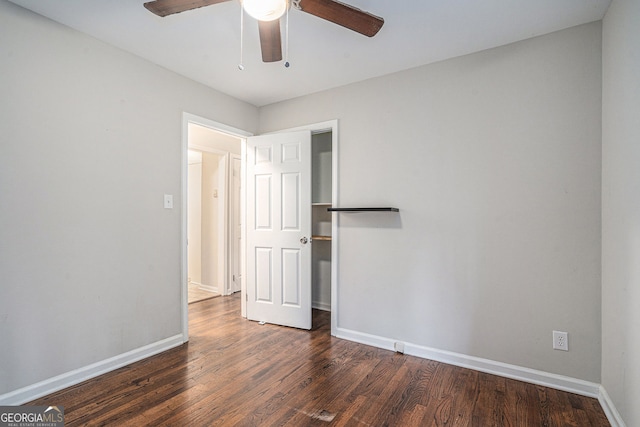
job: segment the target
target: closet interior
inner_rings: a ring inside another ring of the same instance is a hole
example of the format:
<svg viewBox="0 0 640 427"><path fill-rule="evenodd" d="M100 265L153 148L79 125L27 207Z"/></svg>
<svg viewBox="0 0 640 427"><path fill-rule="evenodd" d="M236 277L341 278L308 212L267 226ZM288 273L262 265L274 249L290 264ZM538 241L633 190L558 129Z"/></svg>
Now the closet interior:
<svg viewBox="0 0 640 427"><path fill-rule="evenodd" d="M328 210L332 205L332 131L312 134L312 263L312 307L319 310L331 311L331 261L332 215Z"/></svg>

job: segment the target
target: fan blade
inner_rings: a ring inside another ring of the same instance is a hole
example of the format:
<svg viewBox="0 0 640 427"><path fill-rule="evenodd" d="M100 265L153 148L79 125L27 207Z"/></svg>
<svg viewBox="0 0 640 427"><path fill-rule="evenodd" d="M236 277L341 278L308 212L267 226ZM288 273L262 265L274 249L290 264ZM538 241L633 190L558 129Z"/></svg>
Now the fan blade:
<svg viewBox="0 0 640 427"><path fill-rule="evenodd" d="M369 37L373 37L380 29L384 23L384 19L346 4L333 0L301 0L299 4L301 10L349 29Z"/></svg>
<svg viewBox="0 0 640 427"><path fill-rule="evenodd" d="M144 3L144 7L156 15L163 17L173 14L219 3L225 2L231 0L157 0Z"/></svg>
<svg viewBox="0 0 640 427"><path fill-rule="evenodd" d="M263 62L276 62L282 60L280 24L278 19L273 21L258 21L262 56Z"/></svg>

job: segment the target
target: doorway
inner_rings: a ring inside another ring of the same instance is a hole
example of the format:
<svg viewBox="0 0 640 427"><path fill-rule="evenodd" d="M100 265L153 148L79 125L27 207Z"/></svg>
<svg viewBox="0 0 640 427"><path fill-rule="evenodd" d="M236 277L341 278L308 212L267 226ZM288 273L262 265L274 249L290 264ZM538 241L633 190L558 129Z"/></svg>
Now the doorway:
<svg viewBox="0 0 640 427"><path fill-rule="evenodd" d="M189 341L189 337L188 254L187 246L188 240L188 184L189 180L188 159L188 152L190 148L199 151L205 151L221 154L225 159L225 172L230 170L229 160L238 156L238 149L242 160L244 147L244 141L251 133L189 113L182 113L182 120L182 205L181 259L180 288L182 335L183 342ZM220 281L223 295L228 292L229 286L228 276L232 270L229 266L229 240L228 224L229 218L228 209L229 205L227 188L230 180L225 173L225 184L218 187L218 198L225 201L225 207L219 217L223 224L222 228L224 237L220 240L223 242L219 252L221 259L219 273L223 277ZM211 140L214 134L218 145L211 146ZM238 263L242 266L243 260Z"/></svg>
<svg viewBox="0 0 640 427"><path fill-rule="evenodd" d="M225 191L226 183L226 153L212 150L202 145L200 149L195 149L193 144L188 152L188 188L187 249L188 263L187 267L188 283L188 303L193 303L219 296L224 293L224 247L225 228L224 213L226 209ZM214 134L202 134L214 145L218 137ZM197 132L202 133L202 129Z"/></svg>
<svg viewBox="0 0 640 427"><path fill-rule="evenodd" d="M183 113L182 151L183 155L182 194L182 245L181 296L182 332L184 342L188 341L187 250L187 180L188 176L187 161L189 134L189 125L197 125L234 137L241 142L241 159L240 164L242 168L240 172L243 182L245 179L246 139L253 135L243 130L187 113ZM330 277L330 303L331 335L338 335L338 274L338 239L339 219L334 213L330 228L333 237L331 241L322 244L329 244L331 248ZM336 184L338 180L338 152L337 148L338 134L338 120L326 121L283 131L288 132L300 130L309 130L313 134L331 132L332 159L331 164L331 179L333 183L331 191L331 205L339 206L338 188ZM246 318L246 281L244 277L245 273L245 251L243 247L246 243L245 197L244 186L241 190L240 204L241 208L239 255L240 279L239 284L242 293L241 304L241 315ZM233 281L233 275L237 268L231 267L227 261L223 267L227 269L226 278L227 286ZM223 251L228 254L232 249L228 244ZM233 162L229 161L227 170L232 170ZM327 306L317 307L327 310ZM224 240L229 241L229 234Z"/></svg>
<svg viewBox="0 0 640 427"><path fill-rule="evenodd" d="M243 139L248 133L184 112L183 117L183 175L182 208L184 213L182 217L182 270L181 274L182 326L184 342L188 340L188 303L194 300L194 291L200 293L205 292L204 298L221 295L228 295L237 291L241 283L241 275L236 272L241 270L241 262L233 256L234 252L240 255L241 236L237 237L237 230L241 229L240 186L241 170L240 170Z"/></svg>

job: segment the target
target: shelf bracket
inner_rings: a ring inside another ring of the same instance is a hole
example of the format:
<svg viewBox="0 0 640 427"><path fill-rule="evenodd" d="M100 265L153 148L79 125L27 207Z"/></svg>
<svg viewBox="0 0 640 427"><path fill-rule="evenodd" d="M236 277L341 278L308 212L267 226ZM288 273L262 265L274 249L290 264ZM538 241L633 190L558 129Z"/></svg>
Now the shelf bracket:
<svg viewBox="0 0 640 427"><path fill-rule="evenodd" d="M328 208L328 212L399 212L399 208L389 207L362 207L358 208Z"/></svg>

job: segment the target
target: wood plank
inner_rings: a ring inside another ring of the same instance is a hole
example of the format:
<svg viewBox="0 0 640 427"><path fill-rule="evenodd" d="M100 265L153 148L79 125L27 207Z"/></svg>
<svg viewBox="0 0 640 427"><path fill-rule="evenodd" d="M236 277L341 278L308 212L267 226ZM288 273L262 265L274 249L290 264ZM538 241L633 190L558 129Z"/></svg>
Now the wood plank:
<svg viewBox="0 0 640 427"><path fill-rule="evenodd" d="M330 337L330 313L314 310L312 331L305 331L248 321L240 317L240 295L236 294L189 305L190 342L184 345L29 403L36 405L64 405L66 426L103 425L221 425L260 426L264 425L317 426L383 425L398 426L609 426L598 400L539 386L367 346Z"/></svg>

